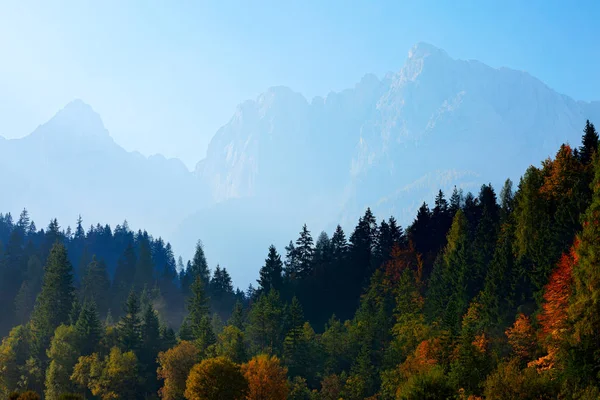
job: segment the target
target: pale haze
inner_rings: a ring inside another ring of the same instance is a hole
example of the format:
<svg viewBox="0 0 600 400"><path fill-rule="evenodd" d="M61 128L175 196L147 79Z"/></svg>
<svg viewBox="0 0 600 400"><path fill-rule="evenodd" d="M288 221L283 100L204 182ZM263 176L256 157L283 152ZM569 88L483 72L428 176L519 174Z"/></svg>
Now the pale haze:
<svg viewBox="0 0 600 400"><path fill-rule="evenodd" d="M202 240L211 269L219 264L229 270L237 287L254 282L271 243L283 254L305 223L315 239L322 230L331 235L339 223L348 235L368 206L380 220L393 215L404 228L410 225L423 201L431 205L440 188L448 197L455 188L478 193L482 184L490 183L499 191L507 177L517 183L527 167L553 155L562 143L579 144L585 120L600 121L600 56L595 25L600 7L595 1L572 8L546 2L511 2L482 6L477 3L373 2L245 2L14 2L2 3L0 13L0 179L12 192L0 198L0 212L18 215L25 206L40 228L56 217L63 229L74 226L80 214L85 224L121 224L126 219L133 230L143 229L172 243L175 254L191 259L197 240Z"/></svg>
<svg viewBox="0 0 600 400"><path fill-rule="evenodd" d="M421 40L432 43L458 58L479 60L494 67L506 66L531 73L554 89L580 100L595 100L600 90L600 81L597 77L600 57L596 23L600 10L599 2L581 1L575 5L548 1L462 2L383 1L369 2L342 1L246 2L223 1L215 2L112 1L92 2L70 1L8 1L0 3L0 135L9 138L24 137L49 119L68 102L78 97L91 105L101 115L107 129L119 145L146 155L161 153L168 157L179 157L191 170L205 154L208 143L218 128L228 122L236 105L247 99L253 99L270 86L285 85L309 98L352 87L365 73L375 73L378 77L400 68L410 47Z"/></svg>

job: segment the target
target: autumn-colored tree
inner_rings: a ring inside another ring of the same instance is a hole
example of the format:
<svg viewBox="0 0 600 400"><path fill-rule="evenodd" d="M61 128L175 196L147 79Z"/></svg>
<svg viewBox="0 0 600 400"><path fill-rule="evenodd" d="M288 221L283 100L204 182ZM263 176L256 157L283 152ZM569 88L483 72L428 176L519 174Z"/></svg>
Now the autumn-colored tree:
<svg viewBox="0 0 600 400"><path fill-rule="evenodd" d="M236 364L224 357L217 357L204 360L200 363L195 365L190 372L186 383L185 398L188 400L220 400L224 399L239 400L245 399L248 391L248 383L241 371L240 366Z"/></svg>
<svg viewBox="0 0 600 400"><path fill-rule="evenodd" d="M79 340L79 336L74 326L61 325L56 330L54 336L51 341L50 347L46 353L51 361L46 373L46 385L45 398L48 400L57 400L62 393L68 392L72 391L72 383L70 379L74 367L78 360L80 353L77 347Z"/></svg>
<svg viewBox="0 0 600 400"><path fill-rule="evenodd" d="M269 356L264 354L253 357L249 362L242 365L242 371L249 385L247 400L286 400L289 390L287 379L287 368L282 366L279 359L275 356Z"/></svg>
<svg viewBox="0 0 600 400"><path fill-rule="evenodd" d="M538 317L542 332L546 335L559 335L562 330L564 330L568 315L567 311L571 294L573 279L572 273L573 267L577 262L577 252L578 242L577 239L569 254L563 254L557 266L552 273L544 292L544 302L542 305L542 311Z"/></svg>
<svg viewBox="0 0 600 400"><path fill-rule="evenodd" d="M86 388L90 390L93 395L98 397L103 400L128 399L135 399L138 392L137 358L132 351L123 353L118 347L113 347L108 355L102 360L97 352L87 356L80 357L78 363L75 365L71 380L82 388Z"/></svg>
<svg viewBox="0 0 600 400"><path fill-rule="evenodd" d="M164 380L164 384L159 390L160 397L164 400L183 400L188 375L193 366L200 361L200 351L192 342L186 341L181 341L178 345L164 352L159 353L158 358L159 367L157 373L159 379Z"/></svg>
<svg viewBox="0 0 600 400"><path fill-rule="evenodd" d="M537 344L534 330L531 324L529 317L521 313L520 313L512 327L508 328L505 332L509 343L514 353L520 360L527 361L531 359L535 354Z"/></svg>

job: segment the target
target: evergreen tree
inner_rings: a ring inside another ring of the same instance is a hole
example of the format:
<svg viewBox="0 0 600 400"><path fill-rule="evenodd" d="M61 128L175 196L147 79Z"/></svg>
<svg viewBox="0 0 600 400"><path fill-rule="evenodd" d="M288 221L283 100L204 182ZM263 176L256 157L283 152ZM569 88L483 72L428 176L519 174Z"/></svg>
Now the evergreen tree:
<svg viewBox="0 0 600 400"><path fill-rule="evenodd" d="M295 248L299 271L298 272L300 277L310 276L312 272L313 262L313 240L309 230L307 228L306 224L304 224L301 232L299 237L296 241L296 244Z"/></svg>
<svg viewBox="0 0 600 400"><path fill-rule="evenodd" d="M241 330L244 330L244 319L243 304L238 300L235 304L230 318L227 324L235 327Z"/></svg>
<svg viewBox="0 0 600 400"><path fill-rule="evenodd" d="M274 354L279 354L282 339L283 311L279 295L275 290L271 290L267 294L263 293L261 294L250 310L247 331L254 348L259 352L264 352Z"/></svg>
<svg viewBox="0 0 600 400"><path fill-rule="evenodd" d="M428 205L424 202L419 209L416 217L412 225L408 228L409 238L414 244L416 249L420 254L425 255L430 252L430 247L429 238L431 226L431 220L432 216L430 211Z"/></svg>
<svg viewBox="0 0 600 400"><path fill-rule="evenodd" d="M196 245L195 253L192 261L190 270L187 272L191 275L190 283L195 282L196 278L201 277L204 287L208 287L210 278L210 270L209 270L204 251L202 242L199 240Z"/></svg>
<svg viewBox="0 0 600 400"><path fill-rule="evenodd" d="M304 316L301 304L296 297L293 297L292 301L287 313L286 319L287 333L284 342L284 356L290 371L291 376L299 375L303 364L302 355L300 350L303 333Z"/></svg>
<svg viewBox="0 0 600 400"><path fill-rule="evenodd" d="M74 299L73 274L71 265L68 259L66 248L62 243L55 243L51 250L46 264L41 293L38 295L32 317L31 322L31 327L37 342L39 351L45 349L51 336L60 324L64 324L69 322L69 315Z"/></svg>
<svg viewBox="0 0 600 400"><path fill-rule="evenodd" d="M285 267L284 272L285 270L285 278L289 281L293 281L299 277L300 269L299 262L296 249L292 241L285 247L286 253L286 258L284 263Z"/></svg>
<svg viewBox="0 0 600 400"><path fill-rule="evenodd" d="M82 279L82 283L81 287L84 299L93 300L102 314L105 314L109 306L109 299L110 281L106 267L106 265L103 260L98 261L94 255L92 261L85 270Z"/></svg>
<svg viewBox="0 0 600 400"><path fill-rule="evenodd" d="M599 136L594 125L587 119L582 138L582 144L579 150L579 157L581 162L585 165L589 164L592 160L594 154L598 151L599 141Z"/></svg>
<svg viewBox="0 0 600 400"><path fill-rule="evenodd" d="M336 229L331 239L331 245L334 259L337 261L341 260L345 257L348 250L348 243L345 236L344 232L340 225L337 225Z"/></svg>
<svg viewBox="0 0 600 400"><path fill-rule="evenodd" d="M156 313L152 306L147 306L142 312L141 335L141 345L138 358L140 363L140 372L145 382L144 389L148 397L153 394L158 390L156 371L158 367L157 360L158 354L162 347L159 321Z"/></svg>
<svg viewBox="0 0 600 400"><path fill-rule="evenodd" d="M136 352L139 350L141 343L141 322L139 314L140 312L140 306L138 297L135 291L131 290L124 308L124 313L119 322L118 327L119 337L123 351L132 351Z"/></svg>
<svg viewBox="0 0 600 400"><path fill-rule="evenodd" d="M269 246L269 252L264 265L260 270L259 274L260 276L257 281L259 285L259 290L263 292L267 292L272 289L280 291L282 290L283 282L283 278L282 274L283 270L283 264L279 255L274 245Z"/></svg>
<svg viewBox="0 0 600 400"><path fill-rule="evenodd" d="M75 329L79 339L79 344L80 354L85 356L93 353L101 338L103 330L102 324L100 321L94 300L90 300L85 302L80 312L79 317L75 325Z"/></svg>
<svg viewBox="0 0 600 400"><path fill-rule="evenodd" d="M113 299L112 309L120 310L122 306L125 302L133 286L136 269L137 259L135 253L134 245L132 241L128 241L123 253L119 257L116 268L112 287Z"/></svg>
<svg viewBox="0 0 600 400"><path fill-rule="evenodd" d="M142 238L139 245L139 254L136 263L134 281L134 286L137 290L141 290L146 285L154 285L154 267L152 259L150 245L147 239Z"/></svg>

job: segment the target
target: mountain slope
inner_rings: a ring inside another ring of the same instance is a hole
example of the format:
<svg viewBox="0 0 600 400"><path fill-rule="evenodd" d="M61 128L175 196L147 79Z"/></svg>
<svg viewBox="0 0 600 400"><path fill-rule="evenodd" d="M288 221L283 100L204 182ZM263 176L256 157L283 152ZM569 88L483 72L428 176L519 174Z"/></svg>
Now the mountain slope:
<svg viewBox="0 0 600 400"><path fill-rule="evenodd" d="M248 101L239 106L231 120L218 131L210 143L205 159L198 163L195 173L209 186L214 200L222 203L216 208L202 211L184 222L177 236L184 242L186 238L218 236L219 227L203 228L203 221L209 221L216 215L232 215L241 199L252 198L240 223L262 227L252 238L238 236L235 229L228 232L231 242L251 241L261 247L247 252L212 251L207 242L207 254L237 271L251 262L253 271L262 263L268 244L275 240L281 251L285 240L293 239L302 222L315 221L311 228L317 231L332 228L334 222L343 221L345 229L350 229L367 206L371 206L380 218L393 214L406 226L423 200L431 203L438 188L449 192L454 185L477 192L481 184L490 182L499 190L505 178L518 179L527 166L552 155L565 140L578 145L585 119L600 120L600 103L579 102L558 93L527 73L506 68L495 69L477 61L455 60L442 50L425 43L419 43L410 50L405 64L398 72L386 75L382 80L368 74L353 88L309 101L286 87L273 87L253 101ZM284 221L268 217L269 207L276 216L284 208L290 217ZM278 237L275 232L291 232L285 239Z"/></svg>
<svg viewBox="0 0 600 400"><path fill-rule="evenodd" d="M167 235L184 216L205 205L202 200L208 198L198 181L179 160L168 160L161 156L146 158L138 153L127 152L115 143L104 127L100 117L91 107L79 100L70 103L50 120L22 139L0 141L0 167L3 183L11 187L10 196L0 196L0 209L15 212L26 207L38 223L47 223L52 217L57 217L62 225L74 224L78 214L82 215L85 223L109 223L113 226L127 218L132 227L146 226L152 231Z"/></svg>

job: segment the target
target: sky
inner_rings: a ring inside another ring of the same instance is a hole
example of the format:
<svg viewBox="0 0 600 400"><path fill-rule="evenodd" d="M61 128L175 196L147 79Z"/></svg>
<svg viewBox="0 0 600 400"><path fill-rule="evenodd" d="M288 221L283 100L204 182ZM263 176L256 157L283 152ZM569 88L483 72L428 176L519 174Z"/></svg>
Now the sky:
<svg viewBox="0 0 600 400"><path fill-rule="evenodd" d="M115 141L128 150L136 150L146 155L158 153L182 159L190 169L205 156L207 146L214 133L231 118L238 103L256 97L270 86L286 85L310 98L351 87L366 73L383 74L401 69L411 46L423 40L447 51L454 58L479 60L494 67L504 66L529 72L554 89L578 100L600 100L600 42L599 38L600 1L509 0L499 1L354 1L350 0L198 1L111 0L95 1L0 0L0 135L10 139L25 136L46 121L71 100L79 98L91 105L100 115Z"/></svg>

